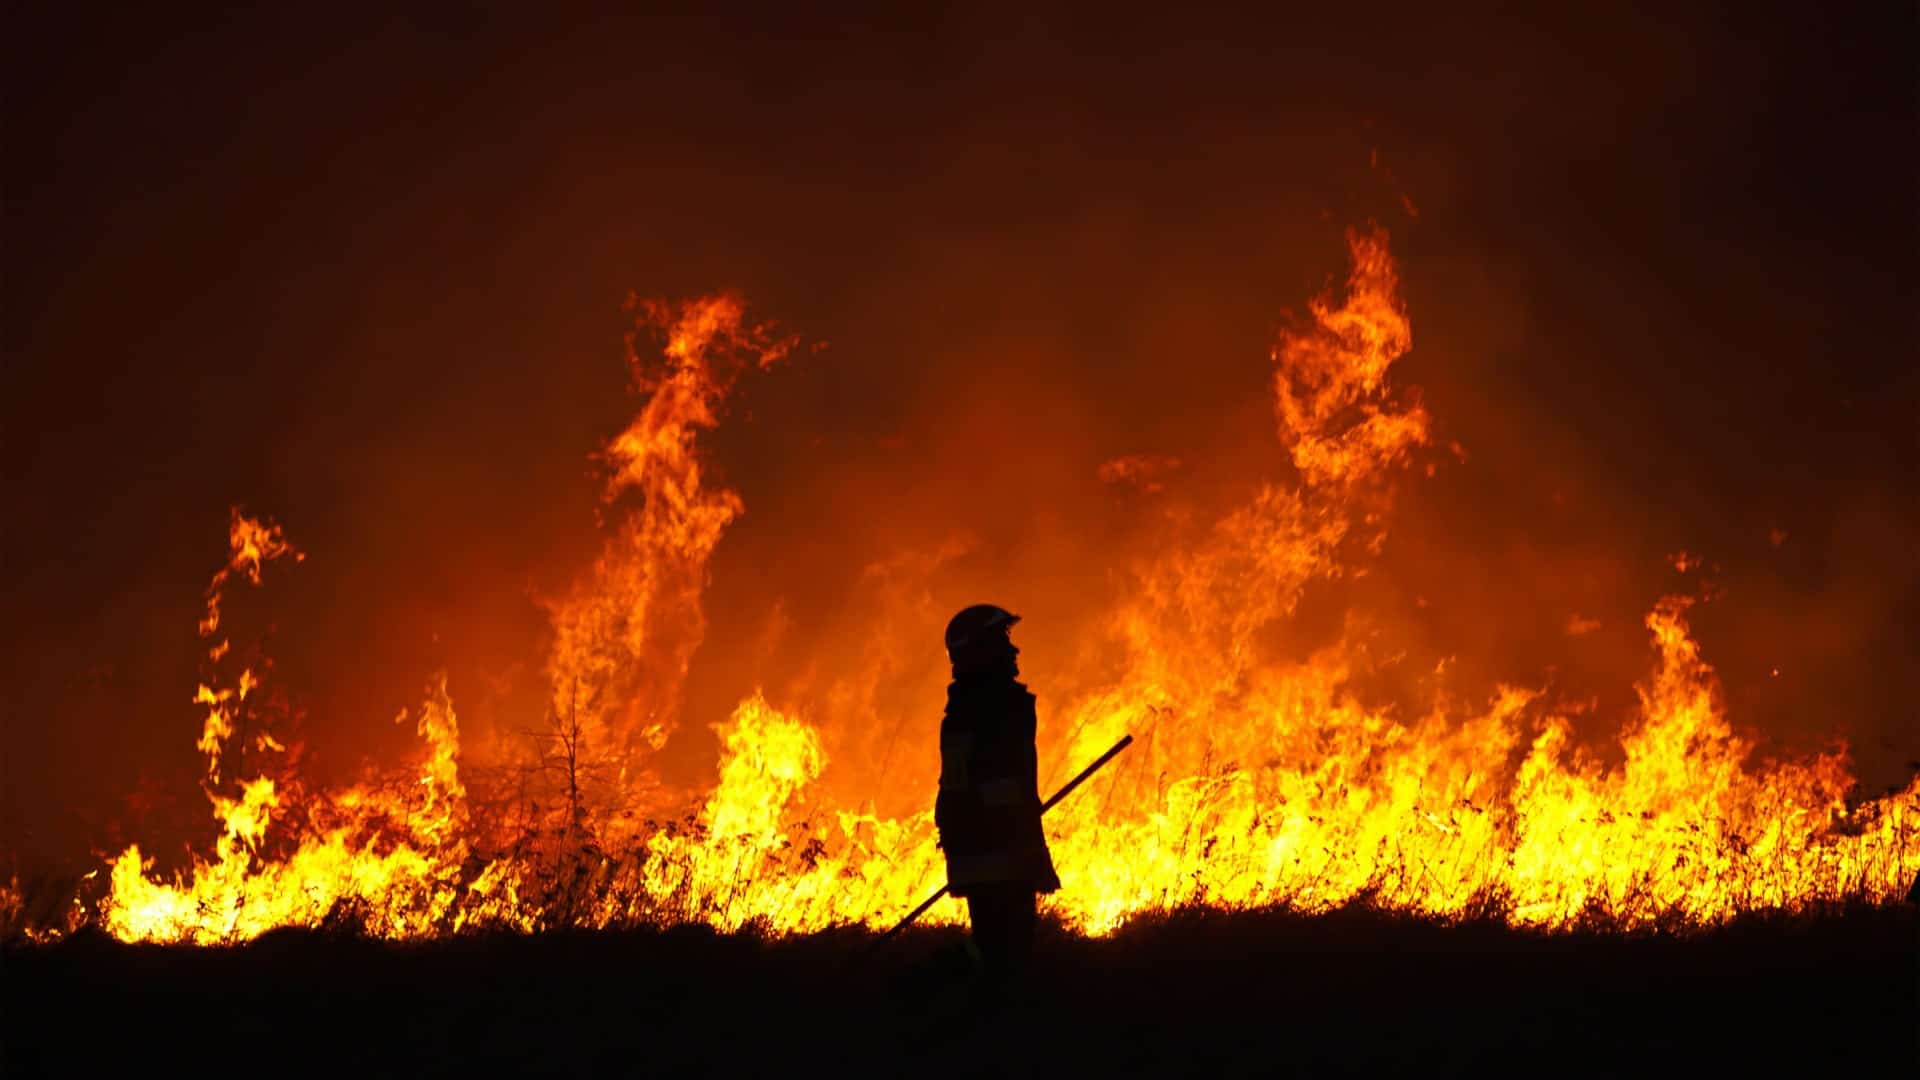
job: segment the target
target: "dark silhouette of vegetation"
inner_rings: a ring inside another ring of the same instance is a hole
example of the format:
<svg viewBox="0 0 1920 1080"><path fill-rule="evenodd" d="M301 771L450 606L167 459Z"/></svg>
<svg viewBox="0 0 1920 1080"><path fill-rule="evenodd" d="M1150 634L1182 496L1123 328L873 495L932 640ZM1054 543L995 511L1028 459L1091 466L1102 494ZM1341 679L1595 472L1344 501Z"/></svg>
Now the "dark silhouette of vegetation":
<svg viewBox="0 0 1920 1080"><path fill-rule="evenodd" d="M616 932L478 936L394 946L339 932L281 930L239 948L126 947L87 931L55 946L7 950L0 1032L5 1076L131 1075L203 1065L211 1051L208 1017L218 1017L218 1057L281 1074L750 1075L815 1066L843 1075L978 1075L981 1046L1040 1075L1616 1075L1685 1068L1703 1075L1897 1075L1913 1061L1918 913L1909 905L1859 906L1818 916L1747 916L1706 934L1527 934L1490 921L1444 926L1360 905L1319 916L1189 909L1133 921L1110 939L1086 940L1043 922L1036 969L998 1013L970 1014L957 980L936 978L905 994L900 975L959 945L960 928L915 928L878 960L857 960L871 933L849 929L783 940L690 925Z"/></svg>
<svg viewBox="0 0 1920 1080"><path fill-rule="evenodd" d="M596 850L595 819L603 812L589 806L591 788L596 788L618 771L619 762L610 754L598 753L591 747L581 720L578 679L574 681L565 715L556 709L550 711L546 730L524 732L534 743L536 755L532 764L521 767L529 774L539 777L555 795L555 814L560 820L554 829L562 847Z"/></svg>

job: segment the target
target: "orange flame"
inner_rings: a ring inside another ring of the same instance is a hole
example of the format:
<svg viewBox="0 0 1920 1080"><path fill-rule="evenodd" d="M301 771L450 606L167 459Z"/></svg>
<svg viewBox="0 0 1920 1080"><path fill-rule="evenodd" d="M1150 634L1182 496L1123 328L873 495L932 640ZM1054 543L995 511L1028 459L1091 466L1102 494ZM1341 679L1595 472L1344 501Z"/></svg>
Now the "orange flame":
<svg viewBox="0 0 1920 1080"><path fill-rule="evenodd" d="M618 522L591 570L566 597L549 605L556 641L547 665L556 712L579 710L600 753L660 749L678 720L680 678L706 631L701 598L707 579L707 561L726 528L745 508L736 492L707 485L695 446L696 433L717 426L719 407L743 366L771 367L793 347L794 338L776 338L768 326L747 323L739 298L723 295L671 306L657 302L629 301L640 314L640 329L665 332L664 370L654 370L636 349L638 332L628 335L628 357L636 389L652 394L632 423L603 447L598 458L608 470L603 499L609 506L633 496L638 508Z"/></svg>
<svg viewBox="0 0 1920 1080"><path fill-rule="evenodd" d="M1798 909L1841 898L1892 899L1920 865L1920 785L1852 807L1843 755L1759 764L1728 724L1715 677L1688 630L1686 597L1662 598L1646 618L1654 658L1614 766L1573 743L1571 722L1541 690L1504 686L1477 710L1439 703L1417 716L1362 702L1354 687L1365 651L1344 639L1299 660L1276 660L1261 635L1290 616L1311 582L1359 572L1383 542L1397 470L1431 442L1431 419L1417 401L1392 395L1387 375L1412 342L1384 232L1350 233L1353 268L1342 300L1322 296L1273 349L1276 422L1300 483L1269 483L1199 532L1139 565L1082 667L1041 678L1042 756L1062 776L1130 731L1139 744L1046 819L1063 885L1048 908L1074 928L1101 935L1137 913L1183 904L1284 905L1315 912L1360 899L1446 919L1491 912L1522 926L1713 924L1747 909ZM249 666L230 685L213 678L200 688L211 800L221 829L213 855L163 883L136 846L114 859L100 920L122 940L233 941L277 927L345 920L383 937L690 920L790 934L838 924L887 925L940 882L929 813L881 816L865 800L836 801L825 783L846 729L751 693L722 725L717 785L682 821L576 836L556 860L478 823L462 773L458 724L443 676L432 682L416 723L424 751L397 775L332 792L258 775L218 793L220 753L260 676ZM725 397L742 371L775 363L791 347L724 295L681 305L636 304L639 330L665 333L662 368L629 350L636 388L649 395L633 423L604 446L605 511L617 514L601 553L571 592L549 604L556 638L546 666L559 745L620 766L597 795L638 820L653 812L644 764L679 722L682 673L706 632L701 602L711 552L745 503L706 479L695 437L716 426ZM264 565L294 551L280 532L234 514L230 558L210 584L203 636L220 628L220 594L235 576L258 585ZM1111 461L1099 474L1108 483L1162 484L1176 462L1138 457ZM838 687L823 706L829 714L872 698ZM906 557L862 579L882 591Z"/></svg>

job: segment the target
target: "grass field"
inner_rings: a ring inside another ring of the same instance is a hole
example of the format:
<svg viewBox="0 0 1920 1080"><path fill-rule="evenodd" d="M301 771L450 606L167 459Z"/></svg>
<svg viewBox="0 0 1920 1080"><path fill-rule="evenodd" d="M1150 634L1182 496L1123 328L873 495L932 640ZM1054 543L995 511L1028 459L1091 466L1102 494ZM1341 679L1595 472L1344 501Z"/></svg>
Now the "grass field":
<svg viewBox="0 0 1920 1080"><path fill-rule="evenodd" d="M127 947L89 933L52 946L8 949L3 956L5 1076L379 1076L854 1075L1639 1075L1656 1068L1710 1076L1911 1076L1920 1051L1920 918L1908 904L1802 916L1755 917L1700 934L1526 934L1497 924L1441 926L1358 907L1327 915L1193 910L1133 923L1106 940L1045 932L1037 971L1008 1009L976 1016L963 986L938 973L960 938L948 929L911 932L868 957L864 930L771 941L686 927L657 932L567 933L393 945L337 934L285 931L236 948Z"/></svg>

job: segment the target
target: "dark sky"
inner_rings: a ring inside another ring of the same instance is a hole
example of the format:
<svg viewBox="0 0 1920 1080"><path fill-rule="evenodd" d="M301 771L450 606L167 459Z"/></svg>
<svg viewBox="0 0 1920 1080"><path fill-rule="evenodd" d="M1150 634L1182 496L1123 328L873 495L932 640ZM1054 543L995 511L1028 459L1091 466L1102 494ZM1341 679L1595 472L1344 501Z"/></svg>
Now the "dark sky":
<svg viewBox="0 0 1920 1080"><path fill-rule="evenodd" d="M827 346L747 385L713 453L750 510L715 558L715 648L754 632L723 617L781 589L768 566L835 584L895 548L964 523L1014 553L1060 509L1099 504L1092 468L1117 453L1276 455L1265 352L1283 315L1342 271L1341 228L1374 219L1394 230L1417 347L1402 371L1469 456L1410 497L1388 588L1433 602L1408 634L1445 653L1463 632L1488 645L1464 678L1520 678L1547 668L1613 702L1645 664L1636 615L1675 580L1661 557L1683 547L1715 559L1723 595L1697 617L1738 719L1797 746L1847 736L1870 784L1892 783L1920 752L1920 506L1917 502L1915 20L1910 3L1568 14L1348 11L1288 17L1136 16L1027 5L838 22L802 15L622 16L559 25L484 13L345 18L334 8L205 16L14 4L8 13L4 174L6 675L0 849L43 861L101 844L143 784L193 802L195 618L233 502L277 517L314 556L284 615L289 679L304 682L313 718L349 734L334 761L406 744L390 720L437 664L473 679L540 658L534 591L563 583L594 548L589 451L633 412L621 367L622 297L741 289L754 309ZM1585 662L1541 646L1541 621L1577 608L1606 625ZM712 710L743 689L695 666L689 709ZM834 604L822 588L787 590L802 619Z"/></svg>

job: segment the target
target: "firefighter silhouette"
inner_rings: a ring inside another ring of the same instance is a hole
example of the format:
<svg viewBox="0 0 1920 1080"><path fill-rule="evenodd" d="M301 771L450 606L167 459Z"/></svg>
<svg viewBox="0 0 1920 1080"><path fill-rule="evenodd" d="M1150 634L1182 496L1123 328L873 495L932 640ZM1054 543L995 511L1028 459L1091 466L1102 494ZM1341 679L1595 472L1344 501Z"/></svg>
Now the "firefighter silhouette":
<svg viewBox="0 0 1920 1080"><path fill-rule="evenodd" d="M954 671L940 733L941 771L934 815L952 894L967 901L971 930L970 948L989 986L1002 986L1025 967L1032 953L1038 895L1060 888L1041 824L1042 805L1037 786L1035 698L1018 679L1017 650L1008 633L1019 617L997 606L982 604L963 609L948 624L944 641Z"/></svg>

